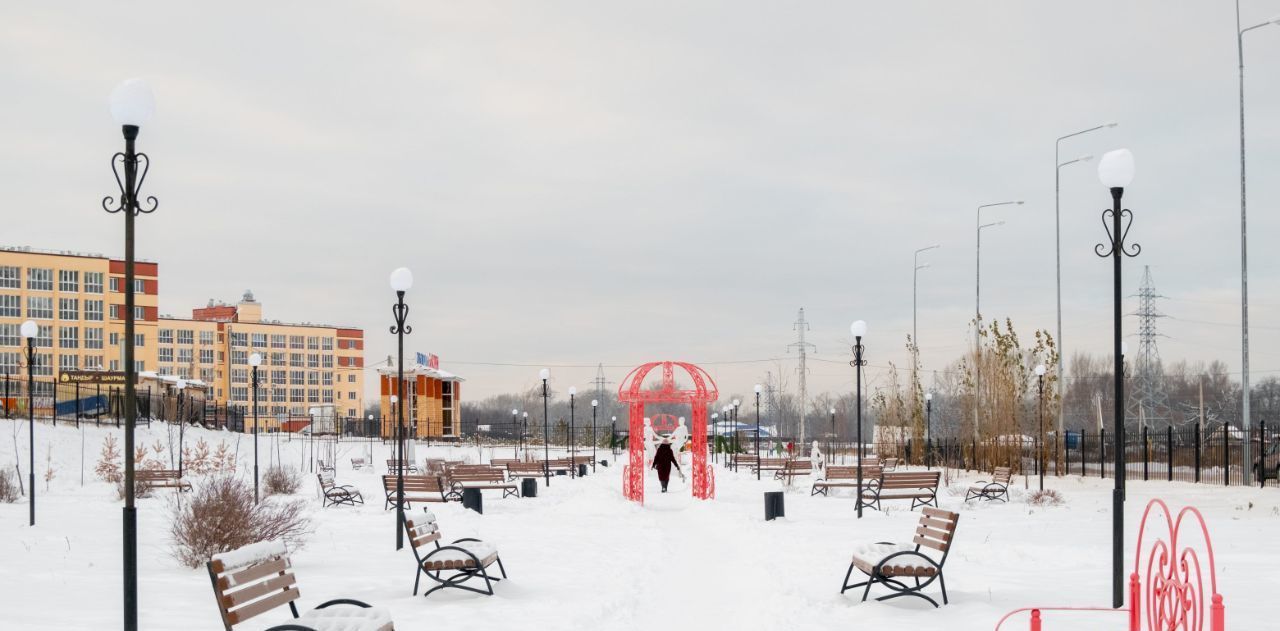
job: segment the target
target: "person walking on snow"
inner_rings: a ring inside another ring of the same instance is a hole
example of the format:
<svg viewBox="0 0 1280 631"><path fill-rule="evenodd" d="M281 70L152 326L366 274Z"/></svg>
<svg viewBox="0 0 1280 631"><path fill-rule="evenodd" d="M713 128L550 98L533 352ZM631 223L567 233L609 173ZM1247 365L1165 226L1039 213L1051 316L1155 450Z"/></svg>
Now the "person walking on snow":
<svg viewBox="0 0 1280 631"><path fill-rule="evenodd" d="M654 457L652 467L658 471L662 492L666 494L672 466L674 465L679 472L680 469L679 464L674 454L669 440L664 439L661 445L658 447Z"/></svg>

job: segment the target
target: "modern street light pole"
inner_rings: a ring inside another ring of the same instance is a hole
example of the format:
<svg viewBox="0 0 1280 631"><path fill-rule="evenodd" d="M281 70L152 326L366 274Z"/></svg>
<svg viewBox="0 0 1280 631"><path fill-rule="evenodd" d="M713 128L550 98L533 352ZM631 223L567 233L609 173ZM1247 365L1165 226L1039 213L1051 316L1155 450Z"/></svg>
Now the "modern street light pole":
<svg viewBox="0 0 1280 631"><path fill-rule="evenodd" d="M1039 476L1039 490L1044 491L1044 473L1045 461L1044 457L1045 449L1045 439L1043 399L1044 391L1044 376L1046 372L1046 368L1044 364L1039 364L1035 368L1038 384L1038 399L1039 443L1037 453L1037 468Z"/></svg>
<svg viewBox="0 0 1280 631"><path fill-rule="evenodd" d="M1241 312L1242 366L1242 430L1246 439L1242 442L1242 462L1246 464L1242 468L1243 483L1246 487L1251 484L1252 469L1249 465L1252 461L1250 431L1251 424L1250 411L1251 391L1250 386L1249 343L1247 243L1246 198L1246 163L1243 38L1244 33L1272 24L1280 25L1280 15L1269 21L1246 28L1241 28L1239 0L1236 0L1236 13L1239 80L1240 164L1241 265L1241 285L1242 289Z"/></svg>
<svg viewBox="0 0 1280 631"><path fill-rule="evenodd" d="M933 393L928 391L925 395L926 409L926 442L927 468L931 469L933 460L932 432L931 431L931 412Z"/></svg>
<svg viewBox="0 0 1280 631"><path fill-rule="evenodd" d="M715 448L714 442L717 429L719 414L714 412L711 416L712 424L712 439L711 443L712 461L713 463L718 462L717 451Z"/></svg>
<svg viewBox="0 0 1280 631"><path fill-rule="evenodd" d="M32 320L26 320L20 327L20 334L26 341L26 356L28 384L27 388L29 427L29 481L28 485L29 493L29 526L35 526L35 500L36 490L34 468L34 369L36 361L35 345L39 330L38 324Z"/></svg>
<svg viewBox="0 0 1280 631"><path fill-rule="evenodd" d="M918 271L931 266L927 263L921 265L918 261L918 257L920 253L939 248L940 244L935 244L927 247L915 250L913 257L913 324L912 343L918 351L919 346L917 324L917 283Z"/></svg>
<svg viewBox="0 0 1280 631"><path fill-rule="evenodd" d="M567 446L569 454L570 470L570 478L576 477L576 447L574 439L574 424L576 387L571 385L568 389L568 393L570 397L570 419L567 437Z"/></svg>
<svg viewBox="0 0 1280 631"><path fill-rule="evenodd" d="M760 429L760 398L762 391L762 385L758 384L754 385L755 401L755 414L756 418L755 441L755 457L757 461L756 465L757 475L757 479L761 480L761 472Z"/></svg>
<svg viewBox="0 0 1280 631"><path fill-rule="evenodd" d="M119 203L111 196L104 197L101 206L108 213L123 213L125 222L125 252L123 358L125 377L123 410L125 425L124 491L125 505L122 510L123 544L123 619L125 631L136 631L138 626L137 579L137 519L135 501L135 469L133 456L135 449L137 367L135 363L135 241L134 226L136 215L153 213L159 207L156 198L148 195L146 207L138 202L139 191L149 168L149 156L135 151L135 142L142 126L155 111L155 101L149 85L139 79L128 79L114 88L110 100L111 115L120 126L125 142L125 150L113 155L111 163L119 189Z"/></svg>
<svg viewBox="0 0 1280 631"><path fill-rule="evenodd" d="M1122 199L1125 187L1132 181L1135 169L1133 156L1126 148L1105 153L1098 166L1099 179L1110 189L1113 202L1112 208L1105 210L1102 215L1110 241L1095 246L1095 253L1102 258L1111 257L1113 265L1114 382L1114 430L1115 486L1113 494L1113 607L1119 608L1123 605L1124 591L1124 529L1124 510L1126 475L1125 467L1124 354L1122 336L1122 258L1138 256L1142 248L1137 244L1126 244L1124 240L1132 223L1133 215L1128 209L1122 209Z"/></svg>
<svg viewBox="0 0 1280 631"><path fill-rule="evenodd" d="M867 364L863 356L864 348L861 341L867 330L867 323L862 320L857 320L851 324L850 330L855 339L855 343L852 349L854 358L850 363L855 368L856 400L856 418L857 426L856 430L857 450L857 483L858 495L856 505L857 518L862 519L863 505L861 494L863 487L864 446L862 432L862 369Z"/></svg>
<svg viewBox="0 0 1280 631"><path fill-rule="evenodd" d="M544 467L545 483L548 488L550 484L549 449L548 397L548 382L550 375L550 371L545 368L540 370L539 376L542 382L542 396L544 403L544 459L543 463Z"/></svg>
<svg viewBox="0 0 1280 631"><path fill-rule="evenodd" d="M254 470L254 481L255 503L260 502L259 487L259 456L258 452L259 432L258 405L259 373L259 367L262 362L262 354L255 352L250 355L249 362L251 369L251 378L253 414Z"/></svg>
<svg viewBox="0 0 1280 631"><path fill-rule="evenodd" d="M184 399L184 393L187 383L185 379L178 379L175 384L175 388L178 392L177 417L179 424L178 474L180 480L184 472L184 458L183 451L184 445L185 423L182 416Z"/></svg>
<svg viewBox="0 0 1280 631"><path fill-rule="evenodd" d="M513 442L513 458L519 458L519 450L522 440L523 434L518 419L518 410L513 408L511 412L512 416L512 428L514 432L520 432L517 440Z"/></svg>
<svg viewBox="0 0 1280 631"><path fill-rule="evenodd" d="M595 399L591 400L592 414L592 473L596 473L596 465L598 460L597 455L597 450L598 442L596 428L597 413L599 402Z"/></svg>
<svg viewBox="0 0 1280 631"><path fill-rule="evenodd" d="M736 455L740 448L738 441L738 433L737 429L740 404L740 400L735 398L732 402L733 408L732 439L733 450Z"/></svg>
<svg viewBox="0 0 1280 631"><path fill-rule="evenodd" d="M614 446L616 435L616 426L617 416L611 416L611 430L610 434L611 438L611 456L614 455Z"/></svg>
<svg viewBox="0 0 1280 631"><path fill-rule="evenodd" d="M835 430L835 419L836 411L834 407L829 409L830 415L830 429L828 445L828 452L827 459L829 464L834 464L835 459L834 450L834 445L836 433Z"/></svg>
<svg viewBox="0 0 1280 631"><path fill-rule="evenodd" d="M528 433L528 412L522 412L522 422L520 442L521 446L522 457L527 459L528 455L528 451L526 442L526 438Z"/></svg>
<svg viewBox="0 0 1280 631"><path fill-rule="evenodd" d="M396 397L406 401L404 389L404 336L412 333L412 327L406 324L409 308L404 301L405 294L412 287L413 279L411 271L407 268L402 267L394 270L390 275L389 283L398 298L392 308L395 324L390 327L390 332L397 336L397 380L393 395L393 404ZM403 546L405 517L404 512L404 471L407 466L405 453L404 402L396 405L397 439L397 469L396 498L397 502L396 549L400 550Z"/></svg>
<svg viewBox="0 0 1280 631"><path fill-rule="evenodd" d="M1003 225L1003 220L986 224L981 223L982 209L1007 205L1022 205L1024 201L1018 200L981 205L977 208L976 221L975 310L974 333L975 355L974 376L975 380L974 399L974 414L973 431L975 442L979 437L979 420L981 393L981 371L980 360L981 350L980 335L982 328L982 319L980 305L980 273L981 233L983 229Z"/></svg>

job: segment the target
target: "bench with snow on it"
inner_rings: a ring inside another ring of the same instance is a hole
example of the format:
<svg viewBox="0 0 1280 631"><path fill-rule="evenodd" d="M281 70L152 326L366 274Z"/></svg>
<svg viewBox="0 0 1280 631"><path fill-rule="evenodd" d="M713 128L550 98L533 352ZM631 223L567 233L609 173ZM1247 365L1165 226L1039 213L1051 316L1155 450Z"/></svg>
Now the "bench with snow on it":
<svg viewBox="0 0 1280 631"><path fill-rule="evenodd" d="M827 497L829 488L858 488L858 469L856 465L851 466L839 465L829 465L825 471L825 478L816 479L813 483L811 496L821 494ZM874 464L868 461L867 466L863 468L862 477L864 487L871 479L877 479L882 474L878 463Z"/></svg>
<svg viewBox="0 0 1280 631"><path fill-rule="evenodd" d="M501 458L493 458L490 462L491 466L501 469L507 470L511 464L522 462L518 459L514 458L507 459Z"/></svg>
<svg viewBox="0 0 1280 631"><path fill-rule="evenodd" d="M176 488L182 491L192 491L192 485L181 476L178 470L160 469L135 469L135 480L138 485L153 488Z"/></svg>
<svg viewBox="0 0 1280 631"><path fill-rule="evenodd" d="M842 586L841 593L855 587L865 587L862 601L866 600L873 585L879 583L895 593L876 598L881 601L904 596L914 596L925 600L938 607L938 603L921 591L936 580L940 585L944 605L948 602L943 571L953 540L959 514L925 506L911 543L881 542L861 545L856 549ZM854 584L848 584L854 568L866 574L866 581ZM941 554L936 558L922 552L922 548L929 548Z"/></svg>
<svg viewBox="0 0 1280 631"><path fill-rule="evenodd" d="M448 502L447 491L439 476L413 475L403 475L405 509L411 508L411 502ZM386 496L384 510L395 507L396 503L398 475L384 475L383 479Z"/></svg>
<svg viewBox="0 0 1280 631"><path fill-rule="evenodd" d="M775 479L784 481L788 484L793 483L795 477L802 475L810 475L813 470L811 461L795 459L786 462L784 466L775 472Z"/></svg>
<svg viewBox="0 0 1280 631"><path fill-rule="evenodd" d="M540 467L546 466L549 471L554 474L561 472L568 473L572 468L570 460L567 458L555 458L545 461L536 461L536 464Z"/></svg>
<svg viewBox="0 0 1280 631"><path fill-rule="evenodd" d="M318 459L317 462L318 467L321 472L329 472L331 473L335 471L334 466L322 459Z"/></svg>
<svg viewBox="0 0 1280 631"><path fill-rule="evenodd" d="M365 458L351 458L351 465L353 470L360 470L369 464L368 463Z"/></svg>
<svg viewBox="0 0 1280 631"><path fill-rule="evenodd" d="M911 511L918 506L937 506L937 490L941 475L941 471L925 471L923 472L886 472L868 482L866 487L860 494L862 506L879 510L882 500L908 499L912 500Z"/></svg>
<svg viewBox="0 0 1280 631"><path fill-rule="evenodd" d="M519 488L516 483L508 481L502 470L486 465L472 465L457 467L450 470L447 477L450 490L448 496L452 499L462 500L462 490L470 488L485 490L503 490L503 498L511 496L519 496Z"/></svg>
<svg viewBox="0 0 1280 631"><path fill-rule="evenodd" d="M394 626L389 612L357 600L343 599L330 600L300 615L297 604L300 595L284 542L270 541L256 543L228 552L215 555L206 563L225 631L233 631L234 626L287 604L293 618L266 631L394 631Z"/></svg>
<svg viewBox="0 0 1280 631"><path fill-rule="evenodd" d="M765 457L759 459L758 463L753 461L750 465L752 470L769 471L780 471L786 468L788 462L788 458L776 457Z"/></svg>
<svg viewBox="0 0 1280 631"><path fill-rule="evenodd" d="M1195 507L1183 507L1175 516L1163 500L1153 499L1147 504L1138 530L1132 571L1128 581L1128 603L1126 607L1058 606L1024 607L1010 612L1000 619L995 628L999 631L1005 622L1023 613L1028 613L1031 631L1042 631L1042 612L1122 612L1126 615L1128 631L1200 631L1207 627L1211 631L1225 631L1225 606L1223 597L1218 591L1214 551L1203 516ZM1275 627L1267 624L1243 624L1238 628L1259 629ZM1087 627L1091 630L1104 628L1095 623ZM1150 546L1144 551L1143 545L1148 541Z"/></svg>
<svg viewBox="0 0 1280 631"><path fill-rule="evenodd" d="M729 459L727 463L728 467L736 472L741 466L753 467L757 459L754 455L742 453L729 454Z"/></svg>
<svg viewBox="0 0 1280 631"><path fill-rule="evenodd" d="M882 471L887 472L895 472L900 460L901 459L894 457L884 458L880 465Z"/></svg>
<svg viewBox="0 0 1280 631"><path fill-rule="evenodd" d="M546 470L541 462L515 462L507 465L507 471L511 479L524 478L535 478L542 477L546 474Z"/></svg>
<svg viewBox="0 0 1280 631"><path fill-rule="evenodd" d="M341 505L348 505L363 504L362 495L358 489L349 485L336 485L332 473L317 473L322 495L322 507Z"/></svg>
<svg viewBox="0 0 1280 631"><path fill-rule="evenodd" d="M1007 502L1009 498L1008 487L1011 481L1012 471L1011 467L996 467L993 472L991 481L979 481L970 486L967 490L965 500L967 502L973 499L992 500L999 500Z"/></svg>
<svg viewBox="0 0 1280 631"><path fill-rule="evenodd" d="M489 575L488 568L496 562L504 580L507 576L496 547L491 544L472 538L459 539L444 547L440 543L441 536L434 514L427 510L423 516L406 515L404 524L417 565L413 595L417 595L421 576L425 575L440 584L423 593L424 597L435 591L451 587L493 596L492 582L502 580ZM484 579L486 589L482 590L463 584L476 577ZM434 543L435 549L426 547Z"/></svg>
<svg viewBox="0 0 1280 631"><path fill-rule="evenodd" d="M389 474L396 474L402 469L407 473L418 473L419 471L417 467L414 463L396 459L387 459L386 463Z"/></svg>

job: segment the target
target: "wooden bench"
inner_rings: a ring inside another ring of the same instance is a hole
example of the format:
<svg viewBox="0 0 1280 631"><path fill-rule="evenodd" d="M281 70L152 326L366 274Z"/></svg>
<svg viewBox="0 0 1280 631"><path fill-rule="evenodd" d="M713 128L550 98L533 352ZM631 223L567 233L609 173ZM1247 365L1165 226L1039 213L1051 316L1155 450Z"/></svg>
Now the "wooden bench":
<svg viewBox="0 0 1280 631"><path fill-rule="evenodd" d="M882 471L889 472L894 472L899 464L901 459L894 457L884 458L881 464Z"/></svg>
<svg viewBox="0 0 1280 631"><path fill-rule="evenodd" d="M353 470L360 470L369 465L368 464L364 457L359 458L351 458L351 463Z"/></svg>
<svg viewBox="0 0 1280 631"><path fill-rule="evenodd" d="M399 472L403 468L406 473L419 473L417 466L412 462L407 462L396 459L387 459L386 461L388 473L393 475Z"/></svg>
<svg viewBox="0 0 1280 631"><path fill-rule="evenodd" d="M323 498L322 507L338 505L348 505L363 504L363 498L359 490L349 485L337 485L332 474L322 472L317 474Z"/></svg>
<svg viewBox="0 0 1280 631"><path fill-rule="evenodd" d="M490 575L487 570L492 564L497 564L504 580L507 576L496 547L480 540L471 538L458 539L446 546L440 546L441 535L434 514L427 510L424 515L406 515L404 524L416 562L414 596L418 593L420 579L423 574L440 584L423 593L424 597L436 591L450 587L493 596L492 582L503 580ZM476 577L482 578L487 588L482 590L462 584ZM435 549L426 547L434 542ZM452 573L444 577L444 572Z"/></svg>
<svg viewBox="0 0 1280 631"><path fill-rule="evenodd" d="M518 462L507 465L507 471L511 479L522 478L537 478L545 476L545 470L542 462Z"/></svg>
<svg viewBox="0 0 1280 631"><path fill-rule="evenodd" d="M876 598L881 601L904 596L912 596L924 599L938 608L938 603L921 591L936 580L940 586L944 605L948 602L943 575L943 568L951 547L959 514L925 506L911 543L879 542L860 546L853 553L852 560L842 586L841 593L853 588L865 586L862 601L866 600L873 584L880 583L895 593ZM864 573L867 579L861 583L849 584L849 580L855 568ZM921 552L922 546L941 553L936 559Z"/></svg>
<svg viewBox="0 0 1280 631"><path fill-rule="evenodd" d="M811 491L811 496L821 494L827 497L829 488L857 488L858 466L829 465L826 469L825 478L815 479ZM879 478L880 470L878 464L873 468L869 466L863 469L863 482L864 486L872 479Z"/></svg>
<svg viewBox="0 0 1280 631"><path fill-rule="evenodd" d="M911 511L918 506L937 506L937 489L941 475L941 471L924 471L922 472L884 472L877 478L872 479L860 495L862 506L881 510L881 501L896 499L908 499L912 500Z"/></svg>
<svg viewBox="0 0 1280 631"><path fill-rule="evenodd" d="M446 495L447 491L439 476L413 475L403 475L405 509L408 509L413 501L428 502L445 502L449 499ZM383 479L386 496L384 510L395 507L397 491L397 475L384 475Z"/></svg>
<svg viewBox="0 0 1280 631"><path fill-rule="evenodd" d="M269 541L256 543L228 552L215 555L206 565L225 631L232 631L234 626L287 604L293 618L289 622L271 627L267 630L326 631L339 629L346 631L393 631L394 625L388 611L351 599L330 600L300 615L296 604L300 596L284 542Z"/></svg>
<svg viewBox="0 0 1280 631"><path fill-rule="evenodd" d="M754 455L741 453L730 454L728 465L730 469L737 471L742 466L751 467L756 462L756 458Z"/></svg>
<svg viewBox="0 0 1280 631"><path fill-rule="evenodd" d="M179 471L164 469L135 469L135 479L138 485L151 488L176 488L180 491L192 491L192 485L180 476Z"/></svg>
<svg viewBox="0 0 1280 631"><path fill-rule="evenodd" d="M967 489L965 502L975 499L992 501L993 500L1009 501L1008 487L1011 481L1012 471L1011 467L996 467L993 472L991 481L978 481Z"/></svg>
<svg viewBox="0 0 1280 631"><path fill-rule="evenodd" d="M513 482L508 481L502 470L486 465L473 465L462 467L456 467L448 472L447 478L450 491L447 495L452 499L462 500L462 490L470 488L485 490L503 490L503 498L511 496L520 497L519 486Z"/></svg>
<svg viewBox="0 0 1280 631"><path fill-rule="evenodd" d="M329 472L331 473L335 471L334 466L322 459L317 459L317 465L320 472Z"/></svg>
<svg viewBox="0 0 1280 631"><path fill-rule="evenodd" d="M507 470L510 464L522 462L518 459L511 459L493 458L490 463L491 465L500 469Z"/></svg>
<svg viewBox="0 0 1280 631"><path fill-rule="evenodd" d="M808 460L793 459L786 462L783 468L778 470L775 474L775 479L782 480L789 485L793 483L796 476L809 475L812 473L812 462Z"/></svg>
<svg viewBox="0 0 1280 631"><path fill-rule="evenodd" d="M759 459L758 463L753 463L750 465L753 470L759 469L761 471L779 471L785 468L788 462L788 458L767 457Z"/></svg>

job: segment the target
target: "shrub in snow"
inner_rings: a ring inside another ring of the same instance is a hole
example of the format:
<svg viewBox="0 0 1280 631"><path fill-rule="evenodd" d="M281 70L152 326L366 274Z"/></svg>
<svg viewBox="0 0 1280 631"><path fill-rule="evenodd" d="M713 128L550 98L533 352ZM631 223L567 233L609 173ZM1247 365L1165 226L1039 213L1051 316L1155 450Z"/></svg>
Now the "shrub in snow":
<svg viewBox="0 0 1280 631"><path fill-rule="evenodd" d="M1064 499L1060 493L1053 489L1045 489L1032 492L1027 498L1027 503L1032 506L1044 507L1051 506L1058 506L1064 503Z"/></svg>
<svg viewBox="0 0 1280 631"><path fill-rule="evenodd" d="M183 450L184 468L184 473L187 471L195 475L203 475L210 472L211 462L211 457L209 444L201 437L196 443L194 447L188 447Z"/></svg>
<svg viewBox="0 0 1280 631"><path fill-rule="evenodd" d="M175 503L172 510L173 522L171 527L172 553L184 565L195 568L207 562L213 555L233 550L252 543L274 540L284 541L293 550L300 548L311 524L304 514L305 501L269 498L255 505L252 488L244 482L228 475L210 478L196 489L188 501Z"/></svg>
<svg viewBox="0 0 1280 631"><path fill-rule="evenodd" d="M119 449L117 440L113 434L107 434L102 447L100 458L95 468L95 473L106 482L117 484L121 481L122 473L120 464L122 455Z"/></svg>
<svg viewBox="0 0 1280 631"><path fill-rule="evenodd" d="M16 477L13 473L5 469L0 469L0 502L7 503L12 503L16 502L20 495Z"/></svg>
<svg viewBox="0 0 1280 631"><path fill-rule="evenodd" d="M263 476L263 488L266 495L288 495L296 493L301 486L301 478L293 471L282 466L274 466L268 468Z"/></svg>

